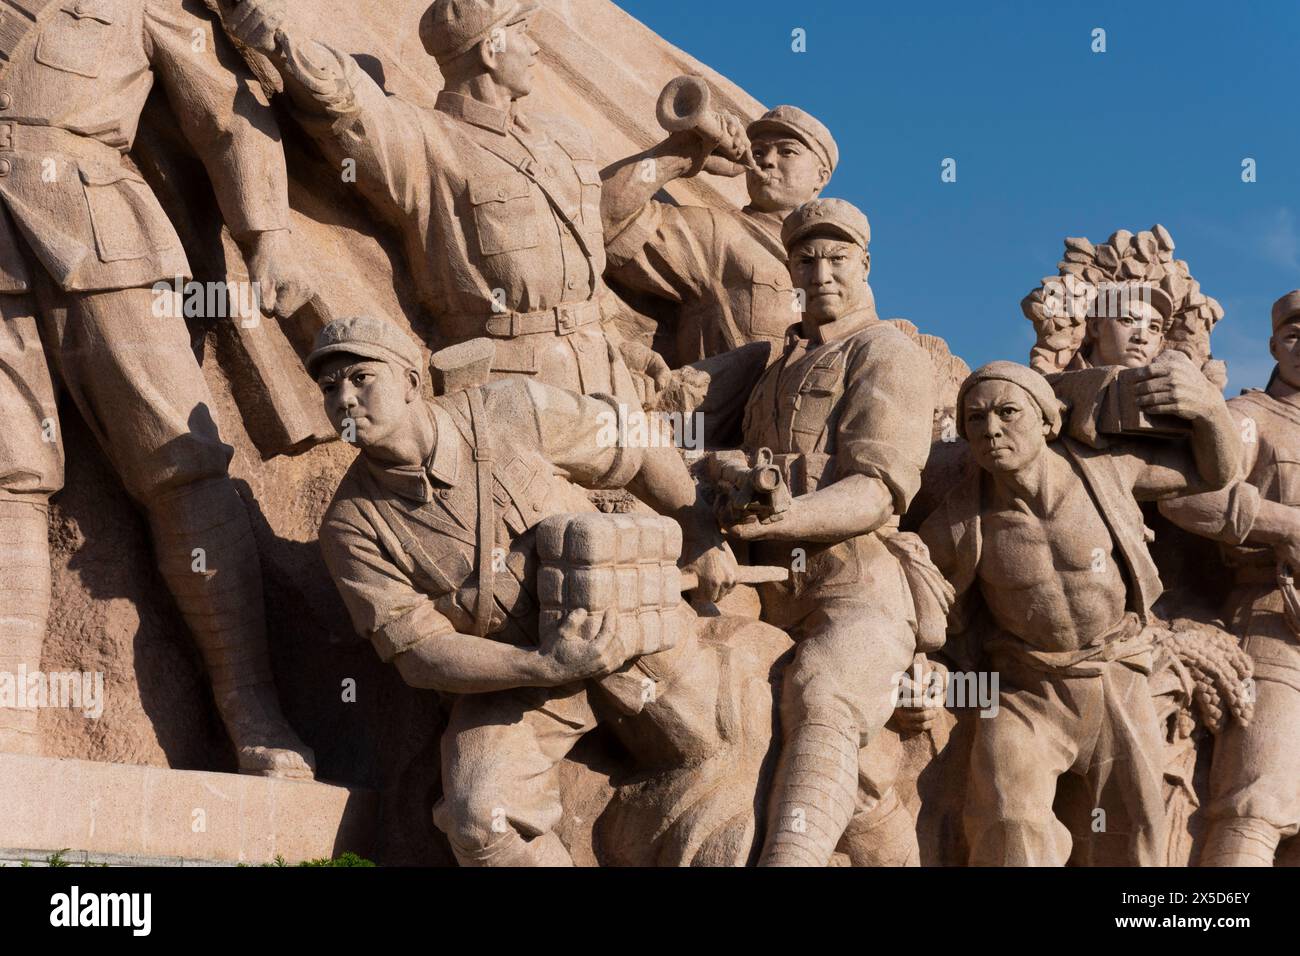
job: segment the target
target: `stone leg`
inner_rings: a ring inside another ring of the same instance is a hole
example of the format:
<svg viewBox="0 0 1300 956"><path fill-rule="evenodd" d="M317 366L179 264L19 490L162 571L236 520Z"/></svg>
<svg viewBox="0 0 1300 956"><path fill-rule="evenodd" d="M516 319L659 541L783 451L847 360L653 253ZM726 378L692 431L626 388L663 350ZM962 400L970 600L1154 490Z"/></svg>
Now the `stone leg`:
<svg viewBox="0 0 1300 956"><path fill-rule="evenodd" d="M1052 813L1058 778L1076 763L1083 721L1067 685L1042 675L1029 675L1018 688L1009 688L1004 670L998 710L994 716L977 718L970 765L964 823L971 852L970 864L989 866L1063 866L1069 858L1072 843L1069 831Z"/></svg>
<svg viewBox="0 0 1300 956"><path fill-rule="evenodd" d="M856 808L837 849L848 856L852 866L920 866L920 852L915 822L894 787L902 758L902 740L896 731L885 729L873 738L859 752L858 786Z"/></svg>
<svg viewBox="0 0 1300 956"><path fill-rule="evenodd" d="M147 513L158 566L200 649L211 676L216 703L236 750L241 772L310 779L314 772L314 757L282 716L271 672L258 555L248 514L226 471L233 450L221 442L212 410L213 403L181 317L154 315L155 295L147 288L89 294L65 293L45 283L40 286L44 340L61 378L130 493Z"/></svg>
<svg viewBox="0 0 1300 956"><path fill-rule="evenodd" d="M48 543L48 498L63 484L63 455L54 392L38 331L34 301L27 295L0 294L0 406L5 409L6 424L0 430L0 674L7 674L17 684L23 674L39 671L51 597L51 576ZM0 712L0 752L34 755L40 753L37 709L1 707Z"/></svg>
<svg viewBox="0 0 1300 956"><path fill-rule="evenodd" d="M562 816L557 767L582 736L596 726L597 719L590 706L585 684L571 684L555 688L526 688L457 697L442 742L443 798L434 809L434 822L445 833L461 866L572 866L572 859L554 831Z"/></svg>
<svg viewBox="0 0 1300 956"><path fill-rule="evenodd" d="M1210 826L1199 863L1203 866L1273 866L1279 842L1300 832L1300 750L1295 739L1300 730L1300 690L1286 683L1256 677L1255 719L1245 728L1235 721L1215 740L1211 782L1211 799L1206 811Z"/></svg>
<svg viewBox="0 0 1300 956"><path fill-rule="evenodd" d="M784 739L768 813L768 831L760 866L827 866L857 808L860 747L877 737L891 714L893 677L912 663L915 637L902 614L890 615L884 601L878 604L838 597L815 600L810 614L799 624L796 653L783 676L781 712Z"/></svg>
<svg viewBox="0 0 1300 956"><path fill-rule="evenodd" d="M1108 664L1100 677L1091 679L1100 685L1105 696L1106 718L1102 721L1088 764L1083 773L1089 804L1089 828L1073 836L1077 847L1076 862L1088 866L1164 866L1167 847L1163 771L1168 749L1147 674L1117 662Z"/></svg>

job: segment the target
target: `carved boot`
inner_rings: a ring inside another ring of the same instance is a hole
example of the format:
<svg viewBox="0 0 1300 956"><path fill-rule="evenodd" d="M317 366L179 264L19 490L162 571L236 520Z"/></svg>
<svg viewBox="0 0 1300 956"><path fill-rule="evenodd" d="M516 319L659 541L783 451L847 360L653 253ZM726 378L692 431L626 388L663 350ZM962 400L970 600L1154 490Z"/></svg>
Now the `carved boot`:
<svg viewBox="0 0 1300 956"><path fill-rule="evenodd" d="M158 565L201 651L208 670L216 704L237 752L240 772L268 776L308 779L314 776L314 754L290 727L280 708L269 662L260 566L252 529L242 501L229 479L209 479L171 490L147 503Z"/></svg>
<svg viewBox="0 0 1300 956"><path fill-rule="evenodd" d="M759 866L827 866L855 810L858 779L858 735L821 724L802 724L794 728L784 741L768 815L768 831Z"/></svg>
<svg viewBox="0 0 1300 956"><path fill-rule="evenodd" d="M1245 818L1216 819L1211 825L1197 865L1205 867L1274 866L1280 835L1276 828L1260 820Z"/></svg>
<svg viewBox="0 0 1300 956"><path fill-rule="evenodd" d="M51 596L51 577L48 540L48 507L26 500L0 499L0 675L14 687L15 699L0 704L0 753L37 755L41 752L38 731L38 710L34 707L8 706L25 703L26 675L40 671L42 645L46 630Z"/></svg>

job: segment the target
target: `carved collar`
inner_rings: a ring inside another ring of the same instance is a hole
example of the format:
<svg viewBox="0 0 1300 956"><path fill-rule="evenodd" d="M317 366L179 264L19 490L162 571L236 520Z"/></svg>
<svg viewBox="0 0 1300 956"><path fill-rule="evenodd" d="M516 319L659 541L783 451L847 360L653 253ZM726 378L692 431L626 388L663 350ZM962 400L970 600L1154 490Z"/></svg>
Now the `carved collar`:
<svg viewBox="0 0 1300 956"><path fill-rule="evenodd" d="M845 338L879 320L873 307L864 306L839 318L816 326L806 320L797 327L800 335L806 337L815 344L825 344Z"/></svg>
<svg viewBox="0 0 1300 956"><path fill-rule="evenodd" d="M449 115L481 128L504 136L508 133L515 118L511 110L502 110L490 105L458 93L446 91L440 91L437 96L435 104L436 109Z"/></svg>
<svg viewBox="0 0 1300 956"><path fill-rule="evenodd" d="M435 404L427 404L435 429L434 450L423 465L386 465L366 459L366 467L371 477L383 488L406 499L422 503L432 499L433 482L442 487L454 487L459 479L461 454L465 442L447 412Z"/></svg>

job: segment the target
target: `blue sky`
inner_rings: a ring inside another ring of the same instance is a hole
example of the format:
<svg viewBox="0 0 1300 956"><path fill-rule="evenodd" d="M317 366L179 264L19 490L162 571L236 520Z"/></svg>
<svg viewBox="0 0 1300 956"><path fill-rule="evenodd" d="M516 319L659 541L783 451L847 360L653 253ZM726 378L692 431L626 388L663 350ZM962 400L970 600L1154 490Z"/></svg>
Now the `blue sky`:
<svg viewBox="0 0 1300 956"><path fill-rule="evenodd" d="M1229 392L1263 384L1270 369L1268 306L1281 294L1300 285L1300 2L901 3L751 0L616 0L623 9L770 105L789 103L806 108L830 127L841 149L841 163L826 191L863 207L872 222L872 284L882 315L908 317L926 332L940 334L972 367L997 357L1026 361L1034 335L1018 304L1043 276L1055 274L1065 235L1103 240L1120 227L1136 232L1159 221L1169 229L1204 293L1219 299L1227 314L1212 334L1214 353L1229 362ZM941 162L957 159L957 182L940 182ZM793 29L806 30L807 53L791 52ZM1106 29L1106 53L1092 53L1092 30ZM1257 182L1242 183L1242 160L1256 160Z"/></svg>

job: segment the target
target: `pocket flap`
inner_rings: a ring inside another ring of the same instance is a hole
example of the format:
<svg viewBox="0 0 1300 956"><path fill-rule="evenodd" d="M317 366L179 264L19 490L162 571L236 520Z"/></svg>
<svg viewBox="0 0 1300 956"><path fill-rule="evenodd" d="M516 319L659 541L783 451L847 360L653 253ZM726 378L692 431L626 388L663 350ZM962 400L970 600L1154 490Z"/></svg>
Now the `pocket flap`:
<svg viewBox="0 0 1300 956"><path fill-rule="evenodd" d="M751 282L780 290L791 290L792 286L788 270L783 266L770 261L764 261L751 265Z"/></svg>
<svg viewBox="0 0 1300 956"><path fill-rule="evenodd" d="M503 202L527 197L530 192L530 182L522 175L473 180L469 185L469 195L471 204L475 206L490 202Z"/></svg>
<svg viewBox="0 0 1300 956"><path fill-rule="evenodd" d="M65 4L61 9L78 20L87 19L93 19L105 25L110 25L114 22L113 11L113 0L78 0Z"/></svg>
<svg viewBox="0 0 1300 956"><path fill-rule="evenodd" d="M113 166L98 164L79 165L78 170L81 181L84 185L95 186L111 185L121 181L129 181L143 184L144 180L137 174L125 166Z"/></svg>

